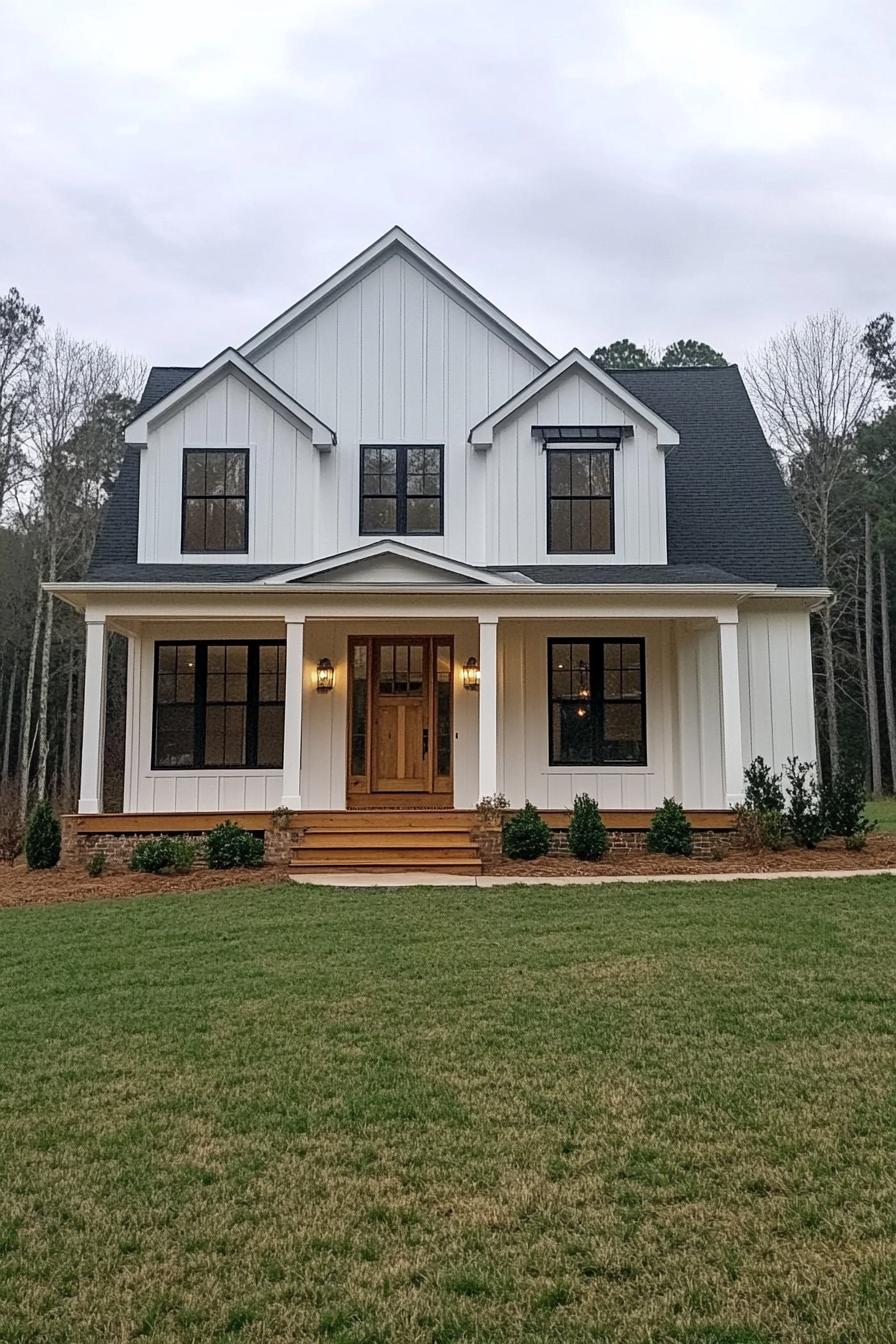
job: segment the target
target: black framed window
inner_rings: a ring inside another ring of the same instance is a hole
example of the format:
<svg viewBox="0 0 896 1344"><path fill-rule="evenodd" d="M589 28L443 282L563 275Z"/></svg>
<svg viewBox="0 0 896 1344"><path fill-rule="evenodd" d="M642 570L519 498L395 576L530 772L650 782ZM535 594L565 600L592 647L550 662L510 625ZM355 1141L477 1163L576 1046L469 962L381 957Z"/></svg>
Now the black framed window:
<svg viewBox="0 0 896 1344"><path fill-rule="evenodd" d="M248 449L209 450L201 449L184 449L183 478L182 551L186 553L215 552L246 552L248 548Z"/></svg>
<svg viewBox="0 0 896 1344"><path fill-rule="evenodd" d="M443 530L443 446L361 446L360 518L359 527L361 534L414 535L440 535Z"/></svg>
<svg viewBox="0 0 896 1344"><path fill-rule="evenodd" d="M286 653L284 642L157 642L155 658L153 769L212 768L282 768L283 754Z"/></svg>
<svg viewBox="0 0 896 1344"><path fill-rule="evenodd" d="M549 739L550 765L646 765L646 727L644 639L600 639L552 639L548 641Z"/></svg>
<svg viewBox="0 0 896 1344"><path fill-rule="evenodd" d="M612 553L614 549L614 451L601 448L578 447L573 449L550 447L546 449L547 461L548 519L548 553L572 554L581 553Z"/></svg>

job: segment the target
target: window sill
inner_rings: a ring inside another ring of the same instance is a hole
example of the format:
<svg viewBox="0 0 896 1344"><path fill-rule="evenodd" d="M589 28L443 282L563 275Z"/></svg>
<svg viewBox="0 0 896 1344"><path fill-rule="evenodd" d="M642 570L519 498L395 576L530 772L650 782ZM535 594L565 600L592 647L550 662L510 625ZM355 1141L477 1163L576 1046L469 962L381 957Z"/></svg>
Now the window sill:
<svg viewBox="0 0 896 1344"><path fill-rule="evenodd" d="M610 765L551 765L542 770L542 776L548 776L557 773L580 775L609 774L616 774L621 770L631 774L652 775L656 773L654 768L644 764L629 764L621 763Z"/></svg>

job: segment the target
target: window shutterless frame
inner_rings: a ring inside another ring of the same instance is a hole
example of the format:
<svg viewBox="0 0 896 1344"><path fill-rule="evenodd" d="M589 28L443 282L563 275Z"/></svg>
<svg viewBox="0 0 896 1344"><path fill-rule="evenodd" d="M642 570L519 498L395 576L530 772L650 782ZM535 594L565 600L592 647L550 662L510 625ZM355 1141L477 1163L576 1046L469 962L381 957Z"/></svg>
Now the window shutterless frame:
<svg viewBox="0 0 896 1344"><path fill-rule="evenodd" d="M438 536L444 534L444 445L430 444L365 444L361 443L359 457L359 500L358 523L360 535L377 535ZM408 454L415 451L435 452L439 455L438 492L408 495ZM385 450L396 454L395 492L365 492L365 451ZM395 500L395 529L364 527L364 503L370 499ZM408 501L413 500L435 499L438 503L438 527L430 529L408 529Z"/></svg>
<svg viewBox="0 0 896 1344"><path fill-rule="evenodd" d="M578 638L574 635L547 639L547 691L548 753L550 766L573 768L593 766L610 766L621 769L646 766L648 762L647 743L647 711L645 641L643 637L618 636ZM573 762L556 756L553 727L553 707L559 698L553 695L553 652L556 645L587 645L589 650L589 700L592 718L592 747L590 760ZM641 708L641 752L637 758L627 760L609 759L603 754L605 709L607 703L639 704ZM604 697L604 646L615 644L633 644L639 647L640 693L639 697Z"/></svg>
<svg viewBox="0 0 896 1344"><path fill-rule="evenodd" d="M173 770L199 770L232 771L262 769L279 770L283 765L257 765L259 709L265 705L280 706L285 702L285 669L283 694L278 698L261 701L259 697L259 652L262 647L286 648L285 640L222 640L207 641L185 640L158 640L154 647L152 739L151 769L160 771ZM194 695L192 703L192 764L164 765L158 763L157 752L158 697L160 650L164 647L195 648ZM245 762L234 765L205 765L206 710L209 704L227 704L245 709ZM247 649L246 700L209 700L207 695L208 651L210 647L229 647L243 646Z"/></svg>
<svg viewBox="0 0 896 1344"><path fill-rule="evenodd" d="M247 554L249 547L249 490L250 452L249 448L187 448L183 449L182 487L181 554ZM206 507L206 530L207 526L207 510L209 501L222 501L225 511L225 541L226 537L226 500L243 500L243 545L230 547L188 546L187 541L187 521L188 501L204 500ZM225 456L225 490L223 495L188 493L188 467L190 459L199 456L207 458L216 454ZM243 491L228 494L226 490L226 456L240 456L243 460Z"/></svg>
<svg viewBox="0 0 896 1344"><path fill-rule="evenodd" d="M552 442L545 442L544 451L546 466L545 476L546 484L547 546L548 554L615 554L615 449L589 441L571 445L567 442ZM608 500L609 524L609 544L605 547L590 547L583 549L561 545L555 536L552 524L552 503L554 499L576 502L589 502L597 500ZM552 464L558 455L570 458L577 453L599 453L607 458L608 480L608 493L594 494L554 494L552 490Z"/></svg>

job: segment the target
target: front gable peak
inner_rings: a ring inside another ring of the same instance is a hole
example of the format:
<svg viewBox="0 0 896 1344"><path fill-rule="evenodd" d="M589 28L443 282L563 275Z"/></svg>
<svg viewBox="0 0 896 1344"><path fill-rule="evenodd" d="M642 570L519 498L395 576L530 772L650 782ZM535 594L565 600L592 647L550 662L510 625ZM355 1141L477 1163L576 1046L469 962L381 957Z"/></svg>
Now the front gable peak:
<svg viewBox="0 0 896 1344"><path fill-rule="evenodd" d="M295 584L311 581L319 583L383 586L438 586L455 585L508 586L514 580L403 543L384 539L274 574L258 581L265 585Z"/></svg>
<svg viewBox="0 0 896 1344"><path fill-rule="evenodd" d="M434 280L464 307L473 312L489 327L498 332L538 365L545 366L554 363L554 356L533 337L442 262L402 228L396 225L241 345L240 353L254 363L292 330L303 324L392 256L402 257Z"/></svg>

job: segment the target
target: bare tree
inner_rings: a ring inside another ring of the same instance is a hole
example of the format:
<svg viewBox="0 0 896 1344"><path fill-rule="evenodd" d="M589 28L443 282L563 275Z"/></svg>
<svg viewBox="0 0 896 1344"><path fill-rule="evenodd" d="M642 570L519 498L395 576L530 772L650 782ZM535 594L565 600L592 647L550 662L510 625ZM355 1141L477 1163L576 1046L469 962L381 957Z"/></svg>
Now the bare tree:
<svg viewBox="0 0 896 1344"><path fill-rule="evenodd" d="M747 377L783 471L790 483L797 508L813 542L825 582L835 588L838 561L855 543L855 434L873 406L875 379L862 344L861 331L835 310L806 319L772 339L748 364ZM821 612L821 645L829 758L832 770L836 770L840 760L833 604L829 602Z"/></svg>
<svg viewBox="0 0 896 1344"><path fill-rule="evenodd" d="M866 511L864 515L864 566L865 588L864 619L865 654L867 694L867 720L871 770L872 792L876 797L883 793L880 731L875 653L874 608L874 562L873 526L870 513Z"/></svg>
<svg viewBox="0 0 896 1344"><path fill-rule="evenodd" d="M0 517L3 516L9 494L16 486L22 461L23 438L27 427L33 383L39 367L42 352L41 337L43 318L37 306L27 304L18 290L13 287L0 300Z"/></svg>
<svg viewBox="0 0 896 1344"><path fill-rule="evenodd" d="M142 377L142 366L103 345L78 340L59 327L45 338L38 374L34 382L28 451L30 471L27 484L40 514L41 579L51 582L87 552L92 544L103 494L116 464L111 460L119 441L95 430L97 421L107 419L110 400L124 417ZM32 709L28 695L34 691L32 669L41 622L43 629L38 678L36 791L39 798L46 794L49 747L48 714L54 628L54 602L42 594L35 614L25 711L25 767L23 771L22 798L27 802L31 745L28 739Z"/></svg>

